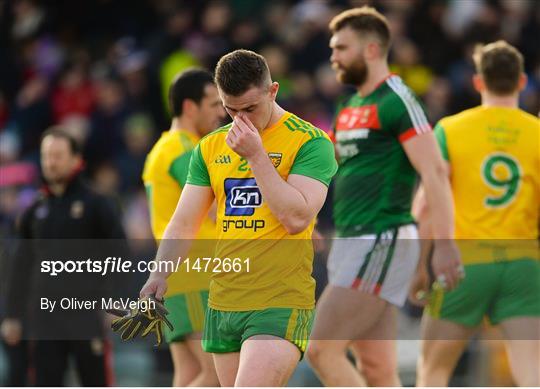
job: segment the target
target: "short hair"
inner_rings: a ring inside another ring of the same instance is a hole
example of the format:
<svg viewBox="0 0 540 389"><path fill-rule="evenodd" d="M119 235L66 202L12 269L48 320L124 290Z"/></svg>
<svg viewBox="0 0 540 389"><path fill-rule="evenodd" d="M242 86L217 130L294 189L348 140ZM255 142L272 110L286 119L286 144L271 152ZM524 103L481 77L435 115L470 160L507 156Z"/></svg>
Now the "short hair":
<svg viewBox="0 0 540 389"><path fill-rule="evenodd" d="M215 73L215 81L217 85L225 94L233 96L238 96L244 93L250 88L254 86L259 87L265 86L271 82L271 77L267 62L264 57L252 51L240 49L224 55L218 62Z"/></svg>
<svg viewBox="0 0 540 389"><path fill-rule="evenodd" d="M329 26L331 32L334 33L348 27L361 34L370 34L376 37L378 40L385 53L388 52L391 42L391 34L387 19L373 7L363 6L364 7L354 8L344 11L337 15L330 21Z"/></svg>
<svg viewBox="0 0 540 389"><path fill-rule="evenodd" d="M524 60L522 54L514 47L503 40L501 40L485 45L480 45L476 47L473 57L475 64L477 73L482 76L488 90L498 95L506 95L514 93L518 89L520 76L524 71Z"/></svg>
<svg viewBox="0 0 540 389"><path fill-rule="evenodd" d="M81 146L73 136L64 128L60 126L53 126L45 130L41 137L40 144L42 143L44 139L48 136L52 136L52 137L66 140L68 142L69 148L73 155L82 155L82 150Z"/></svg>
<svg viewBox="0 0 540 389"><path fill-rule="evenodd" d="M213 84L213 78L211 73L204 69L200 68L189 68L176 75L169 88L169 105L170 111L174 117L182 116L182 107L184 100L189 99L199 104L204 96L204 89L209 84Z"/></svg>

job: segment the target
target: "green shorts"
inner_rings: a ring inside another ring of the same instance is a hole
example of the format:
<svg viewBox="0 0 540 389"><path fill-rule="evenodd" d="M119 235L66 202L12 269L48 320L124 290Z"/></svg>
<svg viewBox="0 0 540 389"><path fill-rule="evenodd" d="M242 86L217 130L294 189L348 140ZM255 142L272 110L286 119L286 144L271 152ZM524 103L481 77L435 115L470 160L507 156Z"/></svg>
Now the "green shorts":
<svg viewBox="0 0 540 389"><path fill-rule="evenodd" d="M465 265L465 277L454 290L447 292L439 289L433 291L426 311L430 316L473 327L480 324L484 316L487 316L492 324L496 325L507 319L517 317L540 317L540 261L529 259L518 260L490 263Z"/></svg>
<svg viewBox="0 0 540 389"><path fill-rule="evenodd" d="M303 356L306 349L314 317L314 309L276 308L270 308L262 310L244 311L222 311L208 308L205 322L205 326L202 344L204 351L212 353L227 353L240 351L242 343L249 338L256 335L271 335L285 339L297 346Z"/></svg>
<svg viewBox="0 0 540 389"><path fill-rule="evenodd" d="M174 328L172 331L165 325L165 338L168 343L184 341L186 336L192 333L202 332L204 325L204 319L207 308L208 294L208 290L197 291L178 294L171 296L165 298L165 306L169 313L168 317Z"/></svg>

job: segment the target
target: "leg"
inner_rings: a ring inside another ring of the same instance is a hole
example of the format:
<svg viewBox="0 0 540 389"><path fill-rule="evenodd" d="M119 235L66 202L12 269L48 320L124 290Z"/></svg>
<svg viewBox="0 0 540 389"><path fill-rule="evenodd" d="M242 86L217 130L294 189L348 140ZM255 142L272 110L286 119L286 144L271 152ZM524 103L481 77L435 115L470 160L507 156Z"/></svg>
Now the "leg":
<svg viewBox="0 0 540 389"><path fill-rule="evenodd" d="M308 361L323 384L325 386L354 386L361 387L368 386L364 378L347 357L347 350L351 342L348 340L310 340L306 354Z"/></svg>
<svg viewBox="0 0 540 389"><path fill-rule="evenodd" d="M380 324L373 328L366 336L366 340L353 340L349 346L356 360L356 366L366 380L367 385L377 387L383 386L387 387L396 386L401 386L398 371L396 349L396 343L393 337L396 333L396 308L390 305L388 305L380 320Z"/></svg>
<svg viewBox="0 0 540 389"><path fill-rule="evenodd" d="M347 350L352 340L364 339L369 330L379 322L389 304L378 297L354 290L330 285L324 291L317 308L316 318L307 351L308 360L324 384L328 386L346 386L365 385L364 379L347 358Z"/></svg>
<svg viewBox="0 0 540 389"><path fill-rule="evenodd" d="M244 341L240 354L240 362L236 379L235 386L248 386L252 387L261 386L285 386L297 365L300 359L300 352L297 346L286 340L274 336L262 335L258 335L250 338Z"/></svg>
<svg viewBox="0 0 540 389"><path fill-rule="evenodd" d="M64 376L67 366L68 349L67 348L67 341L39 340L35 342L33 358L34 366L36 373L36 386L64 386Z"/></svg>
<svg viewBox="0 0 540 389"><path fill-rule="evenodd" d="M170 311L169 318L174 327L172 331L167 328L165 330L165 335L166 339L169 344L174 367L173 386L201 386L201 375L204 376L202 362L206 362L198 357L202 354L201 337L201 332L203 328L204 319L204 315L207 308L208 291L203 290L172 295L165 298L165 307ZM175 273L168 282L174 284L180 276L180 273ZM205 359L212 361L211 354L207 354ZM212 386L210 385L205 385L203 379L202 386ZM209 366L207 361L204 367Z"/></svg>
<svg viewBox="0 0 540 389"><path fill-rule="evenodd" d="M82 386L113 386L114 382L111 363L112 362L110 345L107 340L99 338L95 338L90 340L69 341L70 350L74 355L78 373L81 381Z"/></svg>
<svg viewBox="0 0 540 389"><path fill-rule="evenodd" d="M219 386L219 382L216 371L213 358L211 353L207 353L202 350L201 343L201 338L200 334L192 334L187 341L187 346L198 364L200 368L199 373L189 382L188 386L209 387Z"/></svg>
<svg viewBox="0 0 540 389"><path fill-rule="evenodd" d="M169 346L174 367L173 384L174 387L185 387L197 377L200 372L200 366L195 357L188 346L186 341L181 342L172 342Z"/></svg>
<svg viewBox="0 0 540 389"><path fill-rule="evenodd" d="M235 385L235 383L239 367L240 359L240 352L232 352L228 353L217 353L213 354L213 357L216 371L219 381L220 385L226 387L231 387Z"/></svg>
<svg viewBox="0 0 540 389"><path fill-rule="evenodd" d="M29 342L26 340L21 340L18 344L11 346L4 342L2 344L6 350L8 361L8 373L6 382L7 386L25 386L29 385L27 375L28 377L29 359L28 352Z"/></svg>
<svg viewBox="0 0 540 389"><path fill-rule="evenodd" d="M422 333L421 354L418 361L417 374L417 386L447 386L452 373L469 340L470 336L474 333L475 329L467 327L445 320L436 319L424 313L422 321Z"/></svg>
<svg viewBox="0 0 540 389"><path fill-rule="evenodd" d="M504 275L502 279L500 294L489 317L495 323L499 323L507 341L506 345L511 369L516 383L520 386L540 386L540 282L540 261L534 260L514 260L504 264Z"/></svg>
<svg viewBox="0 0 540 389"><path fill-rule="evenodd" d="M389 304L402 305L406 298L409 285L417 265L419 249L416 239L417 235L415 226L401 226L376 235L367 235L355 238L339 239L334 242L328 261L328 267L330 284L322 295L317 308L317 315L307 354L308 359L325 385L332 386L344 385L348 386L365 384L364 379L345 356L351 341L371 339L395 339L395 321ZM372 364L369 373L375 378L378 366ZM396 383L397 372L394 372L392 382Z"/></svg>
<svg viewBox="0 0 540 389"><path fill-rule="evenodd" d="M515 381L518 386L527 386L536 387L540 386L540 318L536 317L521 317L506 320L501 323L501 327L507 339L506 346L512 372Z"/></svg>

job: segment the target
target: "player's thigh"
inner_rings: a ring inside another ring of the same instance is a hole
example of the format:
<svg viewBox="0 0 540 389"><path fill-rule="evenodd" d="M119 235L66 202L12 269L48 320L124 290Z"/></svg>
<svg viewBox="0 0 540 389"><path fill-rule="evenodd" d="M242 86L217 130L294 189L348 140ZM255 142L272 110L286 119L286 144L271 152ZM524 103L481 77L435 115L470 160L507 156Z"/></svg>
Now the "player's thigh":
<svg viewBox="0 0 540 389"><path fill-rule="evenodd" d="M213 358L211 353L207 353L202 349L201 340L201 333L191 335L186 339L186 343L188 348L191 353L196 359L200 366L202 370L214 369L214 363Z"/></svg>
<svg viewBox="0 0 540 389"><path fill-rule="evenodd" d="M381 318L379 325L374 327L366 334L365 339L355 340L350 344L350 349L355 357L358 367L362 366L366 368L381 369L381 368L390 373L397 371L396 333L397 317L396 307L388 305Z"/></svg>
<svg viewBox="0 0 540 389"><path fill-rule="evenodd" d="M190 349L185 341L180 342L174 342L169 344L169 346L177 379L181 380L181 382L186 384L192 381L199 373L200 369L200 365L195 356ZM177 381L176 384L180 384Z"/></svg>
<svg viewBox="0 0 540 389"><path fill-rule="evenodd" d="M301 353L298 347L289 341L278 337L265 335L256 335L243 342L242 348L240 354L240 363L236 380L235 386L285 386L295 369L301 357Z"/></svg>
<svg viewBox="0 0 540 389"><path fill-rule="evenodd" d="M221 386L230 387L235 386L235 383L239 367L240 357L240 352L232 352L230 353L218 353L212 354L217 375Z"/></svg>
<svg viewBox="0 0 540 389"><path fill-rule="evenodd" d="M522 317L505 320L500 325L506 338L506 345L511 367L516 383L521 386L536 386L540 385L540 369L537 367L540 366L540 318L536 317Z"/></svg>
<svg viewBox="0 0 540 389"><path fill-rule="evenodd" d="M347 288L330 285L328 285L321 297L317 305L314 326L311 334L310 341L331 340L352 340L365 338L365 334L377 323L388 305L387 302L374 295Z"/></svg>

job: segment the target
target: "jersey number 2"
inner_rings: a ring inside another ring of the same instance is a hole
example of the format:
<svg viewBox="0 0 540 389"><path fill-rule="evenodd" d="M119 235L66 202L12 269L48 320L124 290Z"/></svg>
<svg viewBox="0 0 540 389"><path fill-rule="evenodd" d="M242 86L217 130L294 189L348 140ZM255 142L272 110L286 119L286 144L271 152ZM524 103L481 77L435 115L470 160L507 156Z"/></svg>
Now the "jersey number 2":
<svg viewBox="0 0 540 389"><path fill-rule="evenodd" d="M481 174L485 183L491 188L501 192L498 196L487 196L484 201L484 204L489 207L502 207L507 205L513 201L518 192L521 179L521 169L519 163L511 156L505 153L492 153L483 161Z"/></svg>

